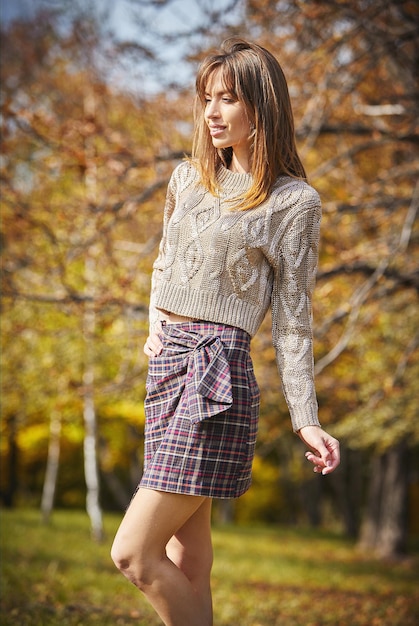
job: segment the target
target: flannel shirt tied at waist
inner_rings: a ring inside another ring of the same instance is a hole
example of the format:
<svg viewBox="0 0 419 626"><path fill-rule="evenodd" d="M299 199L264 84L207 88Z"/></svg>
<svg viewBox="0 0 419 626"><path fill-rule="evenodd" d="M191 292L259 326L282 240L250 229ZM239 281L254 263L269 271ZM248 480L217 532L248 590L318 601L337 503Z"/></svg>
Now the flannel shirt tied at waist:
<svg viewBox="0 0 419 626"><path fill-rule="evenodd" d="M230 366L227 359L224 346L219 336L212 334L204 334L188 329L179 324L168 324L162 323L162 329L165 337L162 357L164 361L165 383L174 377L183 376L184 384L191 422L195 424L209 418L230 408L233 402Z"/></svg>

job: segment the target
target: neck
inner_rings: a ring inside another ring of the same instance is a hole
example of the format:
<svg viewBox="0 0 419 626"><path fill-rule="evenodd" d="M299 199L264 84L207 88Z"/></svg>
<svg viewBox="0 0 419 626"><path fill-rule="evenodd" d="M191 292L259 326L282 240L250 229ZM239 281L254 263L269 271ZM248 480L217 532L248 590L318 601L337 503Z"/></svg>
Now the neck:
<svg viewBox="0 0 419 626"><path fill-rule="evenodd" d="M246 154L238 155L234 152L232 158L229 168L229 170L235 173L249 173L250 169L248 155Z"/></svg>

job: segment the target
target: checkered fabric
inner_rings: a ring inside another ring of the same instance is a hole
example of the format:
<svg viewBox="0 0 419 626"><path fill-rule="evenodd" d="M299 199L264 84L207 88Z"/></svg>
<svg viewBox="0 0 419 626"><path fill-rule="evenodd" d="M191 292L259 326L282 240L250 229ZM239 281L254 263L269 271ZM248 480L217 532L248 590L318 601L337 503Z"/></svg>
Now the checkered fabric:
<svg viewBox="0 0 419 626"><path fill-rule="evenodd" d="M162 491L219 498L233 498L242 495L250 486L259 411L259 392L250 357L250 336L243 330L229 326L200 321L163 325L163 350L160 356L150 358L146 388L145 467L140 486Z"/></svg>

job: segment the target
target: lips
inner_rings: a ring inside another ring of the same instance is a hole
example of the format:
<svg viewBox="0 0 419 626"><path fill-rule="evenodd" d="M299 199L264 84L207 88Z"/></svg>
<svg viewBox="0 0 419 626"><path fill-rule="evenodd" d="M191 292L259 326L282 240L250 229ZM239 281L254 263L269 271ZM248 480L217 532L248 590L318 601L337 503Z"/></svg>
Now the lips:
<svg viewBox="0 0 419 626"><path fill-rule="evenodd" d="M225 126L217 125L212 125L210 126L209 127L210 133L212 137L216 137L224 132L225 128Z"/></svg>

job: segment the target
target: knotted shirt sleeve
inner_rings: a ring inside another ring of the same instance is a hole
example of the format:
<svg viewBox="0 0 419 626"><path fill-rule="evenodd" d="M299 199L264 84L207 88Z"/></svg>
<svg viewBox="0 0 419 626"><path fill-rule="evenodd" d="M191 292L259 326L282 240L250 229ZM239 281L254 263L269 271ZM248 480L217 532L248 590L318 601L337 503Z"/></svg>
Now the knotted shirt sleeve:
<svg viewBox="0 0 419 626"><path fill-rule="evenodd" d="M284 395L290 412L293 428L296 432L306 425L319 425L318 408L315 389L312 329L312 298L317 268L321 213L320 199L314 189L307 186L300 206L289 222L276 251L277 258L274 270L274 281L272 295L272 332L278 368L281 378Z"/></svg>

